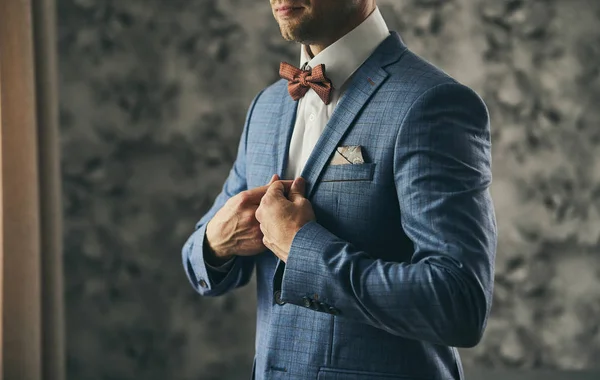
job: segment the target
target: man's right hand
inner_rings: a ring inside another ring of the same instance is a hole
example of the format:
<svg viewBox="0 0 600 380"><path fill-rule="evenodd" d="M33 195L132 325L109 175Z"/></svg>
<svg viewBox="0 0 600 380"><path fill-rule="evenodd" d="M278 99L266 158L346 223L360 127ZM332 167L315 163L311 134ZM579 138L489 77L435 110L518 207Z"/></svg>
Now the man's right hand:
<svg viewBox="0 0 600 380"><path fill-rule="evenodd" d="M206 229L206 238L208 251L205 260L211 265L217 266L227 261L236 255L241 256L250 256L258 254L267 249L263 243L263 235L260 229L259 223L256 219L255 214L262 198L271 184L280 179L276 173L267 185L244 191L230 198L208 223ZM291 187L292 179L282 181L287 193Z"/></svg>

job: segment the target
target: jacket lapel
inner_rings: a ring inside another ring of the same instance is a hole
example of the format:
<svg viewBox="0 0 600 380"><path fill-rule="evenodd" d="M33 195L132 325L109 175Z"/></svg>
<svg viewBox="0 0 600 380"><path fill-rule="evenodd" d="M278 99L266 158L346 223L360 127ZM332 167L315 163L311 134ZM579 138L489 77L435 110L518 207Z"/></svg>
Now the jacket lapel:
<svg viewBox="0 0 600 380"><path fill-rule="evenodd" d="M390 64L399 60L406 48L399 35L392 31L390 36L382 43L365 63L356 71L348 88L338 103L326 127L313 150L301 174L306 182L306 198L310 198L321 173L338 144L364 106L389 75L383 68ZM287 163L289 145L295 122L298 102L292 100L287 91L287 86L282 86L285 92L282 96L282 128L278 129L277 164L277 171L282 179ZM285 264L278 259L273 278L273 290L281 290L281 285Z"/></svg>
<svg viewBox="0 0 600 380"><path fill-rule="evenodd" d="M383 68L399 59L406 47L397 33L393 33L381 44L371 56L357 71L353 76L347 89L339 101L330 119L312 152L301 174L306 182L306 197L310 198L321 173L344 135L350 127L357 116L365 106L370 98L384 82L389 75ZM280 148L285 145L286 153L288 144L280 144Z"/></svg>
<svg viewBox="0 0 600 380"><path fill-rule="evenodd" d="M285 92L281 97L283 99L281 104L282 110L281 115L281 128L277 129L278 136L277 137L277 163L276 172L280 178L284 178L284 172L287 166L289 146L295 122L298 102L293 100L287 91L287 84L284 88Z"/></svg>

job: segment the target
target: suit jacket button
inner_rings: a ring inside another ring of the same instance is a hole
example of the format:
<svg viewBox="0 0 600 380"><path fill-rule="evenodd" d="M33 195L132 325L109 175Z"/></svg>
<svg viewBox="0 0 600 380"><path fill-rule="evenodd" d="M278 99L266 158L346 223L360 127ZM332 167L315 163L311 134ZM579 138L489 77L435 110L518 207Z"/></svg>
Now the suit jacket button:
<svg viewBox="0 0 600 380"><path fill-rule="evenodd" d="M311 304L311 300L307 297L303 297L303 305L308 308L311 308L312 302Z"/></svg>
<svg viewBox="0 0 600 380"><path fill-rule="evenodd" d="M204 279L202 279L199 281L199 285L203 288L207 288L208 286L208 285Z"/></svg>
<svg viewBox="0 0 600 380"><path fill-rule="evenodd" d="M318 310L322 312L328 312L328 307L330 306L323 302L318 302Z"/></svg>
<svg viewBox="0 0 600 380"><path fill-rule="evenodd" d="M279 305L283 305L287 302L282 301L281 296L281 292L280 290L276 290L274 294L275 303Z"/></svg>
<svg viewBox="0 0 600 380"><path fill-rule="evenodd" d="M333 307L329 307L328 310L329 313L333 315L339 315L340 313L340 312L337 308Z"/></svg>

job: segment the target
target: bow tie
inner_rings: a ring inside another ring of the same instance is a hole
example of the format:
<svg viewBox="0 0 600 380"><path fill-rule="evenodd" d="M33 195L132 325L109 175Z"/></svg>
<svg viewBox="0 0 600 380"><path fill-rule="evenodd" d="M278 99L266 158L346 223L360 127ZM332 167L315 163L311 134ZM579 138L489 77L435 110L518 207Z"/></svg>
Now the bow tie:
<svg viewBox="0 0 600 380"><path fill-rule="evenodd" d="M280 65L279 73L282 78L288 80L288 91L290 95L295 101L303 97L311 87L327 106L331 101L332 82L325 75L325 67L322 63L311 70L302 70L283 61Z"/></svg>

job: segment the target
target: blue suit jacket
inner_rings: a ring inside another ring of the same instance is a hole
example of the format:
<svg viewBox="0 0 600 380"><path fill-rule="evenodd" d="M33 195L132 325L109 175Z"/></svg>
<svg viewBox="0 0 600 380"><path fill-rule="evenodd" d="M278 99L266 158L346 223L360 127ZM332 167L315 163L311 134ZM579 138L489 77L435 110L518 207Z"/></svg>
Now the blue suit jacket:
<svg viewBox="0 0 600 380"><path fill-rule="evenodd" d="M490 311L497 232L493 207L488 189L491 181L491 154L489 119L486 107L478 95L408 50L398 35L393 31L354 75L301 174L307 180L307 195L318 219L303 226L293 240L287 264L278 261L269 250L254 257L236 257L230 272L222 276L206 268L203 257L205 225L228 199L243 190L265 185L274 173L283 174L297 106L287 93L287 82L282 79L261 92L249 108L236 160L222 191L182 249L183 263L191 284L202 295L217 296L247 283L256 267L258 300L254 378L258 379L382 380L397 379L464 379L456 347L472 347L480 341ZM331 166L327 164L337 146L361 145L365 163Z"/></svg>

